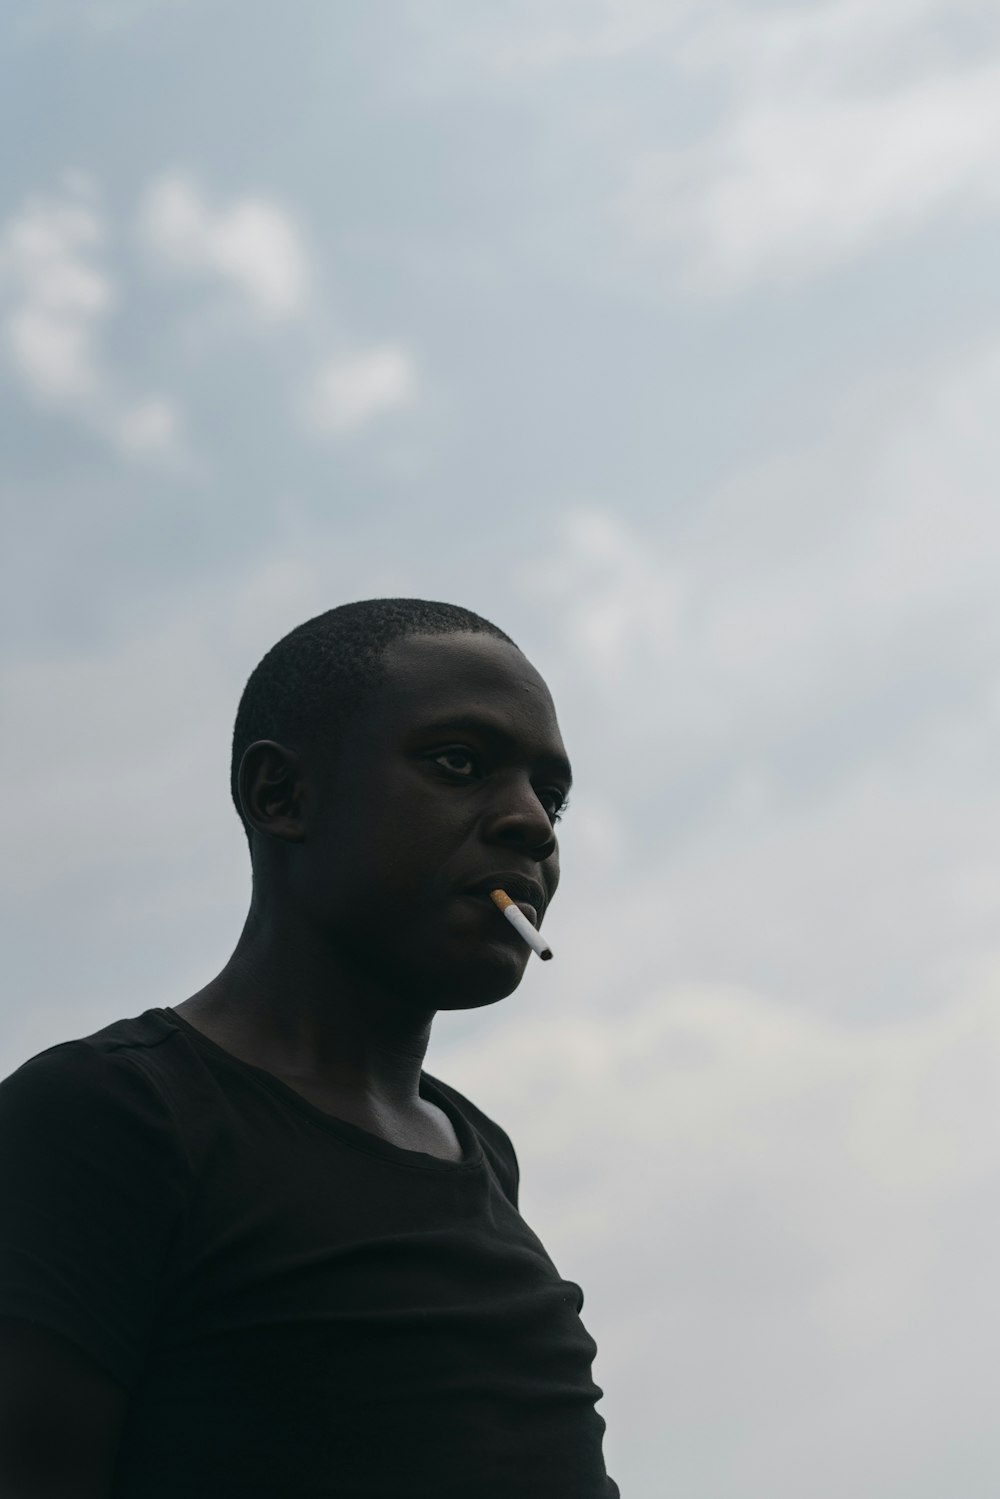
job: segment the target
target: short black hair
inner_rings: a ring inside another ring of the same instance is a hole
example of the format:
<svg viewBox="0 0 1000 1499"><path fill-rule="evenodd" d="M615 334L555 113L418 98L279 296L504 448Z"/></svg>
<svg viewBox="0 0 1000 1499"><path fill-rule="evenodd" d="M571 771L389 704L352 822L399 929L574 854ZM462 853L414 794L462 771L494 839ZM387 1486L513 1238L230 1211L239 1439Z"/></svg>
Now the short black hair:
<svg viewBox="0 0 1000 1499"><path fill-rule="evenodd" d="M241 697L234 726L231 767L231 794L252 851L252 831L244 817L239 794L239 770L245 750L257 740L274 740L296 752L321 742L334 753L351 714L376 689L383 675L383 655L394 640L414 634L485 633L515 645L503 631L476 613L449 603L406 598L361 600L335 607L297 626L268 651L250 675Z"/></svg>

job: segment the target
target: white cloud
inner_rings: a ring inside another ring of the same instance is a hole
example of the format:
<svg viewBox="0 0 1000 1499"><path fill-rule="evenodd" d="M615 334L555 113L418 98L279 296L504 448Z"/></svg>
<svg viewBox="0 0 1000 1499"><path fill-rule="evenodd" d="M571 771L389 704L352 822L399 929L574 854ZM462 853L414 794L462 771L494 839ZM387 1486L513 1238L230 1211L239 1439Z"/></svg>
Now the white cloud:
<svg viewBox="0 0 1000 1499"><path fill-rule="evenodd" d="M332 359L319 370L305 398L305 415L316 430L339 436L351 435L385 413L411 404L415 398L417 386L415 361L409 351L398 345L385 345Z"/></svg>
<svg viewBox="0 0 1000 1499"><path fill-rule="evenodd" d="M216 576L187 588L176 610L137 629L134 620L113 643L78 648L72 643L52 655L10 659L0 667L0 688L9 722L31 728L0 740L2 771L23 789L7 826L8 846L17 853L0 869L0 884L11 898L44 890L52 876L78 878L98 863L102 871L144 860L150 847L167 862L184 859L189 839L200 836L201 817L176 816L184 785L204 798L205 822L238 829L228 802L228 761L233 721L244 682L257 661L286 631L348 595L364 582L345 563L339 537L327 547L311 542L307 553L299 541L246 572L220 582ZM74 751L69 760L60 723L74 723ZM108 808L131 809L106 827Z"/></svg>
<svg viewBox="0 0 1000 1499"><path fill-rule="evenodd" d="M614 515L595 508L582 510L565 517L561 551L542 562L525 563L519 575L527 590L549 593L564 598L565 635L575 654L611 681L617 678L626 661L662 659L675 648L682 581L628 525Z"/></svg>
<svg viewBox="0 0 1000 1499"><path fill-rule="evenodd" d="M674 34L692 13L706 8L696 0L512 0L503 7L468 6L457 21L453 7L438 0L407 0L408 23L428 47L411 86L434 88L438 96L453 89L474 90L479 97L490 78L506 81L509 75L554 72L565 66L621 58L640 50L648 51Z"/></svg>
<svg viewBox="0 0 1000 1499"><path fill-rule="evenodd" d="M868 251L947 211L961 218L995 214L1000 207L1000 64L992 63L947 78L887 90L867 99L845 95L823 98L788 84L743 102L707 140L686 147L642 152L631 163L621 205L625 220L637 239L676 250L686 284L705 291L733 290L751 282L812 274Z"/></svg>
<svg viewBox="0 0 1000 1499"><path fill-rule="evenodd" d="M594 509L565 518L559 539L542 538L545 566L524 568L519 579L555 628L553 680L573 760L580 734L587 751L562 836L568 889L606 904L614 933L574 976L581 1004L596 983L630 992L653 959L644 933L655 932L661 958L677 973L750 981L781 997L804 993L828 1009L933 1004L965 965L982 963L1000 915L993 864L1000 819L993 788L1000 733L995 659L1000 632L1000 520L993 481L999 459L1000 347L987 343L888 383L861 385L818 446L736 477L675 526L645 527ZM607 849L574 822L594 794L625 830ZM648 900L624 880L638 858L649 883Z"/></svg>
<svg viewBox="0 0 1000 1499"><path fill-rule="evenodd" d="M88 183L78 177L58 196L32 198L0 228L0 282L4 295L3 336L12 365L28 389L45 406L71 415L125 453L165 452L174 446L178 425L175 411L163 397L150 397L135 407L106 367L99 348L104 321L118 299L112 278L93 262L107 242L108 231Z"/></svg>
<svg viewBox="0 0 1000 1499"><path fill-rule="evenodd" d="M117 434L120 445L126 451L142 453L168 450L174 445L177 435L176 413L169 403L161 399L151 399L120 413L117 429Z"/></svg>
<svg viewBox="0 0 1000 1499"><path fill-rule="evenodd" d="M91 397L101 383L95 351L98 326L115 299L111 282L87 260L106 237L102 220L91 206L65 198L31 201L6 224L0 246L0 264L13 301L5 322L6 343L27 383L45 399L74 401Z"/></svg>
<svg viewBox="0 0 1000 1499"><path fill-rule="evenodd" d="M593 505L562 518L558 542L544 565L526 564L518 575L525 592L557 602L563 642L581 668L610 691L634 688L656 665L691 663L684 721L699 695L714 700L738 683L760 692L772 680L800 707L804 694L829 693L837 670L919 638L922 621L969 617L987 631L997 614L994 578L1000 555L1000 519L994 492L1000 445L995 415L1000 398L1000 345L990 340L894 377L857 384L830 418L826 436L816 444L739 474L702 500L678 531L658 533Z"/></svg>
<svg viewBox="0 0 1000 1499"><path fill-rule="evenodd" d="M769 0L749 5L740 0L549 0L505 8L503 19L480 17L451 42L453 71L505 87L511 73L551 75L544 97L557 102L549 127L559 136L570 119L574 170L615 173L622 186L611 197L613 215L636 245L664 260L671 282L709 295L818 274L910 235L928 222L993 217L1000 208L1000 53L994 0L816 0L808 5ZM625 61L643 82L630 99L608 85ZM436 43L444 26L438 11L429 29Z"/></svg>
<svg viewBox="0 0 1000 1499"><path fill-rule="evenodd" d="M59 314L29 304L16 309L7 319L6 330L9 349L28 383L41 395L50 399L86 398L94 392L99 382L92 355L91 327L88 319Z"/></svg>
<svg viewBox="0 0 1000 1499"><path fill-rule="evenodd" d="M992 980L927 1017L858 1027L834 1023L743 989L665 986L632 994L627 1008L609 987L601 1011L579 1015L571 986L552 997L549 972L533 971L485 1037L449 1044L428 1068L463 1091L511 1131L522 1165L522 1209L565 1275L586 1288L584 1319L599 1341L596 1375L606 1392L609 1467L627 1493L650 1470L690 1495L738 1493L748 1499L793 1492L831 1499L853 1492L888 1499L933 1499L955 1444L987 1437L993 1418L980 1389L991 1386L996 1318L984 1314L1000 1225L1000 1019ZM872 1458L882 1465L877 1487L866 1482ZM705 1426L724 1436L705 1450ZM913 1411L934 1410L934 1420L912 1420ZM906 1442L884 1439L902 1426Z"/></svg>
<svg viewBox="0 0 1000 1499"><path fill-rule="evenodd" d="M211 206L196 181L174 172L158 178L147 191L141 212L141 230L148 244L166 265L180 272L215 275L236 288L259 315L273 320L300 315L309 301L310 279L309 260L300 231L287 211L263 197L243 197L225 206Z"/></svg>
<svg viewBox="0 0 1000 1499"><path fill-rule="evenodd" d="M493 37L488 56L492 65L504 71L545 70L584 60L617 58L654 45L672 36L692 11L691 0L603 0L585 5L579 0L553 4L551 0L546 5L530 4L522 13L520 26L511 26L508 17Z"/></svg>

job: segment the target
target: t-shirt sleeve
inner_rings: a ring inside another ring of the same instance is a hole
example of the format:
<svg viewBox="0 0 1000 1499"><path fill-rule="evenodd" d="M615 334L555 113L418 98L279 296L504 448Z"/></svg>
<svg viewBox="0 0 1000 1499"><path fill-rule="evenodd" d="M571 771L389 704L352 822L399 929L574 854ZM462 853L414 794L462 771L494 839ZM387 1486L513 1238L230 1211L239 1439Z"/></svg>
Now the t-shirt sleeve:
<svg viewBox="0 0 1000 1499"><path fill-rule="evenodd" d="M38 1054L0 1084L0 1315L37 1323L72 1340L127 1388L136 1379L156 1312L171 1244L184 1212L188 1167L169 1109L152 1079L126 1054L103 1052L82 1042L67 1042Z"/></svg>

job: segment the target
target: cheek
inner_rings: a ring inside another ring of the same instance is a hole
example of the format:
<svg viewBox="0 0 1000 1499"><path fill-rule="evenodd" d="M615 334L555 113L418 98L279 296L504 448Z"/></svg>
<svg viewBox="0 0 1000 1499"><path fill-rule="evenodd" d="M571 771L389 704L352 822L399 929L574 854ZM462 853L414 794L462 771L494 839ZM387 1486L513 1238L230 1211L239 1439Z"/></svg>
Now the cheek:
<svg viewBox="0 0 1000 1499"><path fill-rule="evenodd" d="M355 915L364 907L393 908L399 916L408 903L418 911L439 901L468 871L470 860L463 852L476 835L477 807L474 797L455 794L405 768L401 774L374 778L357 776L323 807L316 824L315 850L308 860L327 901L346 904Z"/></svg>
<svg viewBox="0 0 1000 1499"><path fill-rule="evenodd" d="M395 922L406 918L408 912L419 913L449 881L449 857L455 845L438 820L424 819L411 804L395 807L383 802L357 823L333 829L326 843L326 868L316 873L329 901L350 910L354 919L367 919L372 911L392 912Z"/></svg>

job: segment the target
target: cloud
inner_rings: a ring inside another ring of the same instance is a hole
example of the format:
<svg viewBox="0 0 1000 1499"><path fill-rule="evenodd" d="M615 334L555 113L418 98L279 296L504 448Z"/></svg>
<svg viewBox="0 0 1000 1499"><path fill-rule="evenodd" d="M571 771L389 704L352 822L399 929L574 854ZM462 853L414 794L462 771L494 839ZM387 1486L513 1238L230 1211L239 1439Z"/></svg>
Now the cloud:
<svg viewBox="0 0 1000 1499"><path fill-rule="evenodd" d="M118 428L119 441L124 450L137 453L154 452L172 447L177 439L177 423L175 411L169 403L161 399L151 399L123 413L120 418Z"/></svg>
<svg viewBox="0 0 1000 1499"><path fill-rule="evenodd" d="M545 88L530 95L563 175L618 179L607 198L611 218L635 248L660 260L673 286L709 296L812 277L898 242L932 221L964 223L995 216L1000 208L1000 59L993 0L819 0L815 3L673 0L550 0L506 7L502 19L482 14L448 33L447 61L461 82L452 84L438 61L437 88L467 88L469 77L502 92L544 76ZM428 40L439 48L444 18L438 9L427 26ZM630 93L615 85L625 65L638 85Z"/></svg>
<svg viewBox="0 0 1000 1499"><path fill-rule="evenodd" d="M305 548L300 539L240 573L193 578L173 612L145 617L140 629L133 614L115 641L69 642L49 653L39 650L0 663L0 693L9 722L31 728L0 740L2 772L24 789L6 832L15 855L0 868L0 887L11 901L43 893L53 878L81 879L97 868L110 877L117 868L144 863L151 849L168 864L190 858L190 839L206 837L201 825L223 827L222 845L232 844L243 862L242 834L230 803L228 759L237 704L249 672L272 644L294 626L375 582L348 557L339 531L326 544L313 538ZM184 784L204 800L204 815L177 817ZM73 753L68 757L64 725L73 723ZM132 808L107 825L108 808Z"/></svg>
<svg viewBox="0 0 1000 1499"><path fill-rule="evenodd" d="M89 183L78 178L57 196L34 196L0 228L0 283L4 296L3 337L11 363L25 386L44 407L64 412L105 437L124 454L160 455L173 449L179 428L175 411L164 397L150 397L135 404L106 368L99 346L104 322L119 298L111 277L94 263L108 240L108 228L94 201Z"/></svg>
<svg viewBox="0 0 1000 1499"><path fill-rule="evenodd" d="M660 43L674 35L692 12L691 0L601 0L584 5L578 0L556 3L551 0L545 6L532 5L523 10L519 28L504 24L493 38L489 56L492 65L503 71L546 71L581 61L615 59Z"/></svg>
<svg viewBox="0 0 1000 1499"><path fill-rule="evenodd" d="M68 413L109 440L122 455L136 458L177 453L181 442L180 421L172 402L156 393L137 400L125 393L102 359L102 336L108 317L122 300L122 288L105 267L112 233L88 178L68 175L59 195L33 198L0 229L0 288L7 302L2 331L8 354L23 382L42 405ZM311 298L312 276L299 229L285 212L264 198L243 198L216 208L190 178L172 173L158 178L145 193L140 212L141 239L172 272L211 277L232 287L268 328L283 327L301 316ZM384 414L411 404L417 393L417 367L412 351L395 342L332 355L315 373L299 400L301 413L314 432L341 437L353 435Z"/></svg>
<svg viewBox="0 0 1000 1499"><path fill-rule="evenodd" d="M416 366L411 352L399 345L384 345L331 359L317 373L305 397L304 408L307 420L316 431L337 436L352 435L380 416L411 404L416 397L417 383Z"/></svg>
<svg viewBox="0 0 1000 1499"><path fill-rule="evenodd" d="M580 783L562 830L567 888L605 904L614 942L588 938L589 967L572 971L581 1006L599 983L629 994L649 963L668 963L673 972L751 982L782 998L809 992L810 1002L830 1011L933 1005L964 968L986 960L1000 913L1000 887L991 872L1000 822L994 788L1000 721L998 569L1000 534L994 479L1000 451L995 414L1000 398L1000 346L986 341L896 378L859 385L817 445L736 476L678 522L643 526L595 506L565 517L555 537L539 537L544 566L523 567L518 581L553 630L545 670L553 684ZM578 835L574 822L593 794L609 805L615 839ZM627 871L639 867L649 885L648 899L629 886ZM650 952L646 931L656 933L659 957Z"/></svg>
<svg viewBox="0 0 1000 1499"><path fill-rule="evenodd" d="M985 631L996 613L993 580L1000 553L1000 515L994 502L994 478L1000 455L995 413L1000 397L1000 343L986 339L901 374L859 382L830 415L823 439L732 477L688 514L682 528L644 528L600 505L584 506L560 519L558 540L543 564L525 564L517 576L526 595L556 601L561 639L576 664L610 691L638 686L648 668L686 661L696 663L690 686L714 699L730 683L763 689L765 677L780 683L799 706L804 692L830 693L834 663L857 662L917 640L923 620L970 619Z"/></svg>
<svg viewBox="0 0 1000 1499"><path fill-rule="evenodd" d="M88 264L84 256L101 242L103 231L98 215L88 206L64 200L46 205L36 202L7 223L1 260L8 277L20 286L21 297L8 315L6 330L9 347L25 378L43 397L72 399L92 395L99 382L93 345L95 326L114 301L110 280Z"/></svg>
<svg viewBox="0 0 1000 1499"><path fill-rule="evenodd" d="M263 197L242 198L214 207L194 180L177 172L160 176L146 191L140 213L141 237L163 265L176 273L214 277L235 289L250 308L269 326L287 324L305 313L314 289L314 278L301 231L288 213ZM298 397L299 414L313 432L336 437L353 436L377 418L413 403L418 386L414 355L400 344L389 343L358 350L346 349L330 357L314 374Z"/></svg>
<svg viewBox="0 0 1000 1499"><path fill-rule="evenodd" d="M606 1392L609 1467L626 1493L652 1470L671 1488L672 1475L691 1475L685 1493L760 1496L786 1491L833 1499L850 1492L931 1497L942 1491L928 1477L964 1439L990 1431L989 1399L996 1319L981 1310L993 1279L1000 1168L1000 1021L995 999L998 974L929 1017L855 1026L832 1022L743 988L663 985L642 990L624 1012L611 988L600 1013L578 1014L570 992L542 999L548 973L533 972L484 1038L454 1042L431 1059L429 1070L462 1090L510 1131L521 1159L523 1211L564 1274L586 1288L585 1321L598 1339L597 1379ZM871 1459L883 1464L877 1489L865 1486ZM726 1438L705 1449L705 1424ZM936 1419L912 1422L913 1403ZM886 1431L907 1431L907 1441L885 1442Z"/></svg>
<svg viewBox="0 0 1000 1499"><path fill-rule="evenodd" d="M616 680L627 660L637 667L637 653L660 660L675 647L681 582L623 519L594 507L571 513L563 522L562 544L556 555L541 562L527 562L518 573L525 590L549 593L564 600L565 635L575 654L609 679Z"/></svg>
<svg viewBox="0 0 1000 1499"><path fill-rule="evenodd" d="M630 164L620 206L625 222L637 240L674 251L686 286L708 292L733 291L751 283L812 275L870 251L947 212L961 219L995 214L1000 208L1000 64L992 63L946 78L888 90L871 99L843 96L822 98L784 84L729 111L723 125L705 140L685 147L640 152Z"/></svg>
<svg viewBox="0 0 1000 1499"><path fill-rule="evenodd" d="M482 5L466 7L458 23L452 8L438 0L407 0L408 22L416 35L425 39L429 54L421 59L421 81L429 75L440 93L455 88L480 92L491 79L507 80L511 75L554 73L566 67L617 59L661 45L701 9L696 0L513 0L501 9Z"/></svg>
<svg viewBox="0 0 1000 1499"><path fill-rule="evenodd" d="M300 231L291 216L276 204L262 197L242 197L225 206L213 207L194 180L177 172L159 177L148 189L140 212L141 235L164 265L179 273L215 276L235 288L258 315L271 321L300 316L309 301L311 275L309 261Z"/></svg>

